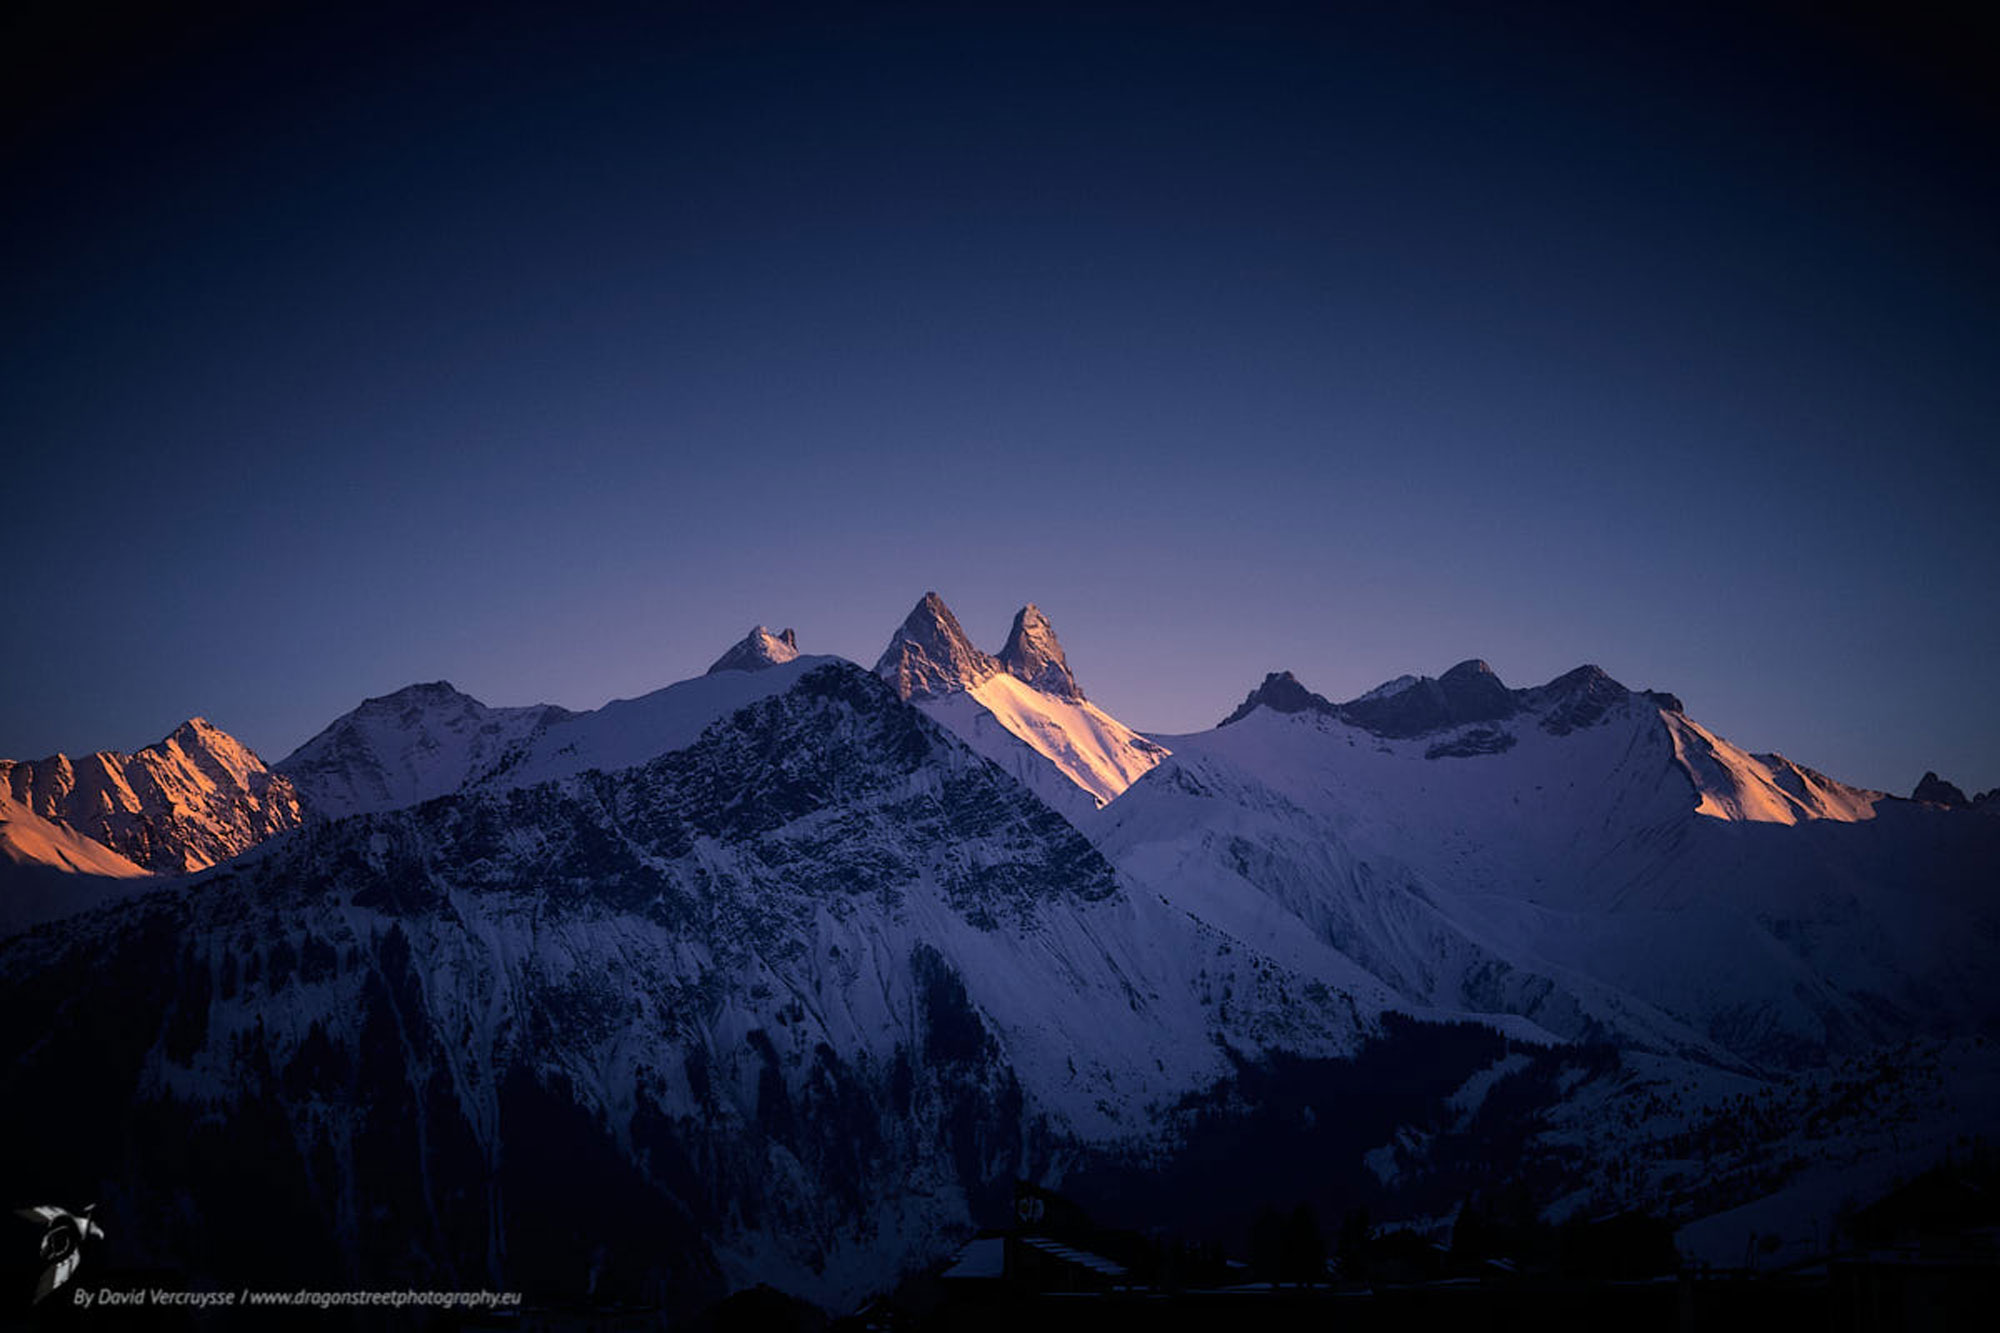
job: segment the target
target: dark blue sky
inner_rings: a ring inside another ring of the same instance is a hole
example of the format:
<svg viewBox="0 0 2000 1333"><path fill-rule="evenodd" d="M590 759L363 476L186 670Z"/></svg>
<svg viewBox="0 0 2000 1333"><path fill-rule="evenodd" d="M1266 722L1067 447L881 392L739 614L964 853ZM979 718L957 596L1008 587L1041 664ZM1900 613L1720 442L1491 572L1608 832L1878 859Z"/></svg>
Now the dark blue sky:
<svg viewBox="0 0 2000 1333"><path fill-rule="evenodd" d="M27 6L8 40L0 320L9 564L0 755L139 746L201 712L275 760L362 697L441 676L491 702L591 706L693 674L757 620L869 664L919 594L936 587L989 649L1027 599L1050 612L1087 692L1133 726L1170 732L1210 726L1273 668L1337 697L1477 654L1519 686L1594 660L1631 685L1674 689L1709 726L1858 783L1906 791L1928 767L1973 788L2000 786L2000 523L2000 247L1992 32L1935 14L1764 7L1359 5L1113 9L668 6L290 7L284 16Z"/></svg>

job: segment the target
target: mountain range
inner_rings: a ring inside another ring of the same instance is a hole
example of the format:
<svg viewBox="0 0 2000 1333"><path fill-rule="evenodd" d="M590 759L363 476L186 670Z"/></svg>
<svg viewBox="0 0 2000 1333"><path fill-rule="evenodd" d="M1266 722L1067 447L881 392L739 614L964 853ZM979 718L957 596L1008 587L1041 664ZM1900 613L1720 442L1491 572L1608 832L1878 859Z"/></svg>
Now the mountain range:
<svg viewBox="0 0 2000 1333"><path fill-rule="evenodd" d="M1518 690L1476 660L1336 703L1275 672L1212 731L1143 737L1087 699L1045 614L1029 604L989 656L933 592L916 604L871 672L758 626L702 676L594 710L488 706L438 681L365 701L271 767L199 719L137 754L1 764L12 937L0 943L1 1068L36 1097L9 1099L0 1175L59 1197L94 1198L134 1260L218 1280L255 1259L301 1280L512 1287L685 1310L762 1281L837 1309L884 1287L1005 1211L1016 1179L1072 1186L1112 1211L1226 1141L1244 1191L1260 1179L1251 1127L1302 1098L1322 1183L1271 1182L1446 1226L1468 1178L1533 1165L1555 1211L1639 1206L1671 1216L1689 1247L1740 1245L1728 1217L1811 1215L1828 1174L1881 1179L2000 1111L2000 1071L1984 1040L2000 1016L1987 958L1999 937L2000 803L1931 778L1907 801L1735 747L1689 718L1672 694L1631 690L1591 666ZM1688 1137L1768 1100L1817 1113L1815 1138L1768 1124L1688 1177ZM1844 1073L1892 1051L1904 1098L1892 1146ZM1188 1197L1147 1218L1199 1230L1247 1204ZM1396 1101L1352 1070L1424 1067ZM1436 1044L1468 1022L1495 1040Z"/></svg>

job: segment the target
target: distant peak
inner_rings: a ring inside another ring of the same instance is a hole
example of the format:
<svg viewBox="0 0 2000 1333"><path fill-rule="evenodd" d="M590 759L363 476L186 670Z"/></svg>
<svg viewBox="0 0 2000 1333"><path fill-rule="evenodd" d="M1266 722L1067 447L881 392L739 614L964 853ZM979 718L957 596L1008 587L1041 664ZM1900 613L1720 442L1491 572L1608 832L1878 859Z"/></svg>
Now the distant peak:
<svg viewBox="0 0 2000 1333"><path fill-rule="evenodd" d="M1290 671L1269 673L1260 685L1251 691L1242 704L1218 725L1226 726L1242 719L1261 707L1283 714L1292 714L1309 711L1337 715L1339 710L1332 702L1302 686Z"/></svg>
<svg viewBox="0 0 2000 1333"><path fill-rule="evenodd" d="M1518 710L1518 703L1513 693L1483 659L1469 659L1453 666L1437 681L1445 698L1448 715L1453 725L1482 721L1497 721L1511 716Z"/></svg>
<svg viewBox="0 0 2000 1333"><path fill-rule="evenodd" d="M736 670L761 670L796 659L799 655L794 631L788 627L775 635L761 624L752 628L745 638L730 648L708 668L707 674Z"/></svg>
<svg viewBox="0 0 2000 1333"><path fill-rule="evenodd" d="M1361 703L1393 697L1421 683L1423 678L1410 674L1403 674L1380 684L1351 702Z"/></svg>
<svg viewBox="0 0 2000 1333"><path fill-rule="evenodd" d="M479 712L486 708L482 702L460 691L447 680L411 684L385 695L367 698L341 720L357 718L400 717L407 726L415 717L445 713Z"/></svg>
<svg viewBox="0 0 2000 1333"><path fill-rule="evenodd" d="M964 690L994 675L999 669L999 663L973 646L954 615L935 591L926 592L893 636L874 670L905 699L934 697Z"/></svg>
<svg viewBox="0 0 2000 1333"><path fill-rule="evenodd" d="M1341 706L1342 718L1379 736L1406 739L1473 723L1496 722L1515 715L1520 703L1484 659L1468 659L1456 664L1437 678L1405 675L1390 681Z"/></svg>
<svg viewBox="0 0 2000 1333"><path fill-rule="evenodd" d="M249 754L248 748L241 742L203 717L195 715L183 723L161 741L147 749L156 753L176 745L184 751L195 751L211 753L238 752Z"/></svg>
<svg viewBox="0 0 2000 1333"><path fill-rule="evenodd" d="M1589 688L1603 682L1617 683L1600 666L1593 664L1583 664L1550 681L1544 689L1574 689Z"/></svg>
<svg viewBox="0 0 2000 1333"><path fill-rule="evenodd" d="M410 684L387 695L369 698L364 703L403 704L452 699L464 696L449 681L439 680L431 682Z"/></svg>
<svg viewBox="0 0 2000 1333"><path fill-rule="evenodd" d="M166 740L208 746L220 742L236 745L241 745L232 736L201 715L191 717L170 733Z"/></svg>
<svg viewBox="0 0 2000 1333"><path fill-rule="evenodd" d="M192 762L199 768L212 772L225 771L238 781L247 780L249 775L265 770L264 762L243 742L199 715L190 718L161 740L133 754L130 758L142 762L165 761L171 763Z"/></svg>
<svg viewBox="0 0 2000 1333"><path fill-rule="evenodd" d="M1548 733L1559 736L1596 725L1613 709L1630 698L1630 691L1596 664L1586 664L1563 674L1537 689L1524 692L1524 701L1542 713L1541 727Z"/></svg>
<svg viewBox="0 0 2000 1333"><path fill-rule="evenodd" d="M1912 793L1911 800L1955 808L1973 804L1965 792L1954 784L1940 778L1935 772L1927 771Z"/></svg>
<svg viewBox="0 0 2000 1333"><path fill-rule="evenodd" d="M1029 603L1017 613L1006 644L998 658L1000 667L1043 693L1074 701L1081 701L1084 697L1067 664L1065 655L1051 623L1035 604Z"/></svg>

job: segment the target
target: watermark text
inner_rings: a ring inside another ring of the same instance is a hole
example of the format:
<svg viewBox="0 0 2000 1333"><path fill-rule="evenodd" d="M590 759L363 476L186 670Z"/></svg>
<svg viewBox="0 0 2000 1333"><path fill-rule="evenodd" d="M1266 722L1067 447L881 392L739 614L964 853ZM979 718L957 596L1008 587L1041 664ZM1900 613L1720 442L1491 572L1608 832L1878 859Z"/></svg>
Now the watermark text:
<svg viewBox="0 0 2000 1333"><path fill-rule="evenodd" d="M191 1291L146 1287L124 1288L74 1288L72 1302L79 1308L145 1307L212 1310L236 1308L310 1308L323 1310L356 1308L489 1310L517 1307L523 1302L520 1293L492 1291L386 1290L343 1291L242 1289L218 1291Z"/></svg>

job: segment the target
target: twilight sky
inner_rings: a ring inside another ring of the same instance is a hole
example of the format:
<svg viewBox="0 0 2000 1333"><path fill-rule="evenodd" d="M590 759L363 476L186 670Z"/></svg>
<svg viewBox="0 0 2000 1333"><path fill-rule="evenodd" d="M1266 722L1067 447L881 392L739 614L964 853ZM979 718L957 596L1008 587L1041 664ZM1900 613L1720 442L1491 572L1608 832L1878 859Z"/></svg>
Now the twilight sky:
<svg viewBox="0 0 2000 1333"><path fill-rule="evenodd" d="M2000 131L1993 26L1835 6L1481 6L815 6L554 5L276 7L282 16L25 4L0 43L0 417L7 542L0 755L139 747L200 712L275 761L362 697L442 677L490 702L592 706L695 674L755 622L797 626L802 647L871 663L912 603L935 587L989 651L1025 600L1050 613L1086 692L1132 726L1171 733L1211 726L1274 668L1336 698L1479 655L1519 687L1593 660L1631 686L1665 688L1732 741L1904 794L1929 767L1973 790L2000 786L2000 449Z"/></svg>

